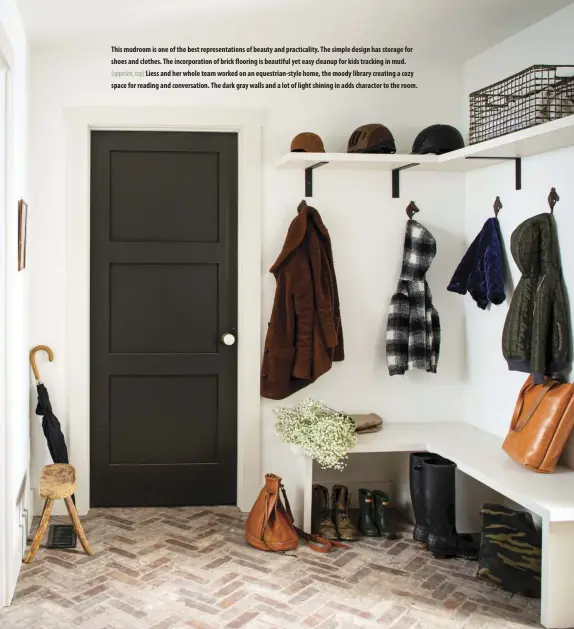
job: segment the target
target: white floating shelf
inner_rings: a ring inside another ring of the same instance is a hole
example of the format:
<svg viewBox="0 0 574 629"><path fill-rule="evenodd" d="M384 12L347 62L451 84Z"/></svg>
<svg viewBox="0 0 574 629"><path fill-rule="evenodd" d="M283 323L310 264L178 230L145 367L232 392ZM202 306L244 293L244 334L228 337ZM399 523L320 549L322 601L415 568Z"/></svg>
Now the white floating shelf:
<svg viewBox="0 0 574 629"><path fill-rule="evenodd" d="M516 189L521 189L521 159L527 157L567 147L574 146L574 115L565 117L474 145L442 155L382 154L314 153L287 153L279 160L278 167L305 170L306 196L312 196L312 184L313 170L318 167L327 165L331 168L391 170L393 175L393 198L399 197L399 174L401 170L412 167L421 170L465 172L499 163L514 161L516 168Z"/></svg>
<svg viewBox="0 0 574 629"><path fill-rule="evenodd" d="M459 170L470 170L489 165L487 161L483 161L483 157L514 158L523 158L563 148L574 146L574 114L552 121L548 122L487 141L472 145L439 157L440 167L448 169L451 164L459 162ZM467 159L473 157L478 159Z"/></svg>
<svg viewBox="0 0 574 629"><path fill-rule="evenodd" d="M386 154L358 154L336 153L311 153L295 152L285 154L280 160L278 166L284 168L304 169L322 162L328 162L330 168L359 169L376 169L391 170L415 163L425 164L429 168L433 169L439 157L433 155Z"/></svg>

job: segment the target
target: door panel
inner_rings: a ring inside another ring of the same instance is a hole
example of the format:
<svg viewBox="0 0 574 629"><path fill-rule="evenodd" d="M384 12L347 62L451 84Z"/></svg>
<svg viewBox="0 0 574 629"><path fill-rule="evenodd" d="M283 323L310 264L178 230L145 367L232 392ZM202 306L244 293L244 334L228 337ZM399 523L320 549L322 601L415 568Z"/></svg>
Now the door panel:
<svg viewBox="0 0 574 629"><path fill-rule="evenodd" d="M190 401L193 400L193 411L200 417L213 417L217 415L218 380L216 376L112 376L110 384L110 463L115 464L170 464L217 463L217 423L205 421L188 422L190 411ZM142 435L135 440L134 435Z"/></svg>
<svg viewBox="0 0 574 629"><path fill-rule="evenodd" d="M237 429L237 346L225 346L219 339L225 331L237 332L237 135L225 133L135 132L93 131L92 135L91 222L91 497L92 506L156 506L236 503Z"/></svg>
<svg viewBox="0 0 574 629"><path fill-rule="evenodd" d="M155 152L118 151L111 154L111 196L110 201L112 242L218 242L219 235L218 224L219 213L218 200L219 162L217 153L200 153L159 151ZM192 178L187 173L195 173Z"/></svg>
<svg viewBox="0 0 574 629"><path fill-rule="evenodd" d="M110 270L110 294L113 307L111 314L110 353L216 353L218 349L218 264L159 264L112 264Z"/></svg>

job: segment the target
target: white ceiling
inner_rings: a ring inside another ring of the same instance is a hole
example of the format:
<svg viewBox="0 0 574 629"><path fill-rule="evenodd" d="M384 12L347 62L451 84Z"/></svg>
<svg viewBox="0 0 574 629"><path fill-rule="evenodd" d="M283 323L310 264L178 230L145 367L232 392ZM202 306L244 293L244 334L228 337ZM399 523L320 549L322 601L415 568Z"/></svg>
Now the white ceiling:
<svg viewBox="0 0 574 629"><path fill-rule="evenodd" d="M574 0L353 0L206 0L17 0L32 44L48 46L89 46L115 42L119 45L151 45L160 39L178 38L173 43L211 42L226 46L241 43L281 45L321 44L326 45L409 45L434 57L460 61L468 59L517 32L570 4Z"/></svg>

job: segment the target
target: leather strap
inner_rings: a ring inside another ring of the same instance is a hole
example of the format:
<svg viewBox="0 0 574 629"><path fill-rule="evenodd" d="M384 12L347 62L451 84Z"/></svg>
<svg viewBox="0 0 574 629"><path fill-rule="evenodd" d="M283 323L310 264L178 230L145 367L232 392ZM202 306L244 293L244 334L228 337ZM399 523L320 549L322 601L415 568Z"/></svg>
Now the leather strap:
<svg viewBox="0 0 574 629"><path fill-rule="evenodd" d="M559 385L559 383L553 380L549 380L542 386L537 398L525 414L515 424L513 428L513 432L520 432L530 420L545 396L549 391ZM524 402L524 396L522 396L521 412Z"/></svg>
<svg viewBox="0 0 574 629"><path fill-rule="evenodd" d="M349 546L343 543L336 541L327 539L317 535L307 533L301 529L294 526L295 530L300 537L306 540L310 548L316 552L325 553L332 552L334 547L349 548ZM281 482L280 486L284 499L286 511L293 524L294 520L285 489Z"/></svg>
<svg viewBox="0 0 574 629"><path fill-rule="evenodd" d="M306 540L310 548L316 552L325 553L333 552L334 547L349 548L349 546L343 543L333 540L329 540L317 535L307 533L296 527L294 527L297 533L301 538Z"/></svg>
<svg viewBox="0 0 574 629"><path fill-rule="evenodd" d="M524 404L524 400L526 393L533 386L533 378L531 374L525 382L522 387L519 393L513 414L511 421L511 430L514 430L518 422L518 420Z"/></svg>

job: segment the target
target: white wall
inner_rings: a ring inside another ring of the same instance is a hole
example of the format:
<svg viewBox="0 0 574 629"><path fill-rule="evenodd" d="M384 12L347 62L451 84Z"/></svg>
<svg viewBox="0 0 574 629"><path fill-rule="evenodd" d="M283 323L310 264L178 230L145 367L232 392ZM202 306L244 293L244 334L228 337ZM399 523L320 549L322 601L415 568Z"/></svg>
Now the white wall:
<svg viewBox="0 0 574 629"><path fill-rule="evenodd" d="M522 191L514 191L513 164L490 167L468 174L466 186L466 239L470 242L490 215L495 197L499 195L504 206L499 215L513 286L519 281L520 275L509 251L510 237L514 229L526 218L549 210L546 199L552 186L556 187L561 199L555 209L565 282L569 291L571 311L574 304L574 250L571 245L571 237L574 230L574 179L574 147L522 160ZM465 297L467 337L466 342L470 375L467 389L466 416L470 422L502 437L506 434L518 392L527 375L508 371L501 349L501 335L512 293L508 292L506 303L485 312L478 309L469 297ZM512 37L471 60L464 66L464 95L535 64L569 64L574 57L574 41L571 36L574 25L574 4ZM574 462L574 457L571 453L570 463Z"/></svg>
<svg viewBox="0 0 574 629"><path fill-rule="evenodd" d="M332 235L341 298L347 360L302 394L309 394L347 410L376 410L388 421L459 419L465 370L463 350L463 303L444 289L463 250L461 237L463 220L460 204L464 191L462 175L404 172L401 183L402 199L391 200L390 173L379 171L335 172L326 167L315 172L315 203ZM108 42L103 42L91 52L35 50L32 62L32 144L31 163L36 215L30 230L31 260L34 269L32 343L47 343L56 353L55 363L42 363L43 379L49 387L55 409L67 434L74 423L66 408L65 269L74 260L67 260L64 243L66 222L65 133L62 109L75 106L182 105L208 105L255 107L267 110L266 125L263 131L263 211L262 338L266 330L274 292L274 281L268 270L281 248L287 228L303 195L303 174L275 169L278 158L288 150L291 138L300 131L313 130L322 136L329 151L345 150L349 135L360 123L381 122L391 126L401 152L409 152L416 132L434 122L462 123L460 68L427 63L423 48L413 60L420 86L416 94L405 92L323 92L259 91L240 95L231 91L185 92L111 92ZM417 217L432 230L438 242L438 254L428 277L443 324L444 337L437 375L415 373L390 379L386 370L383 343L388 304L398 277L406 216L403 209L414 198L422 211ZM262 401L263 472L273 471L295 481L290 457L275 436L272 403ZM205 33L203 39L209 44L237 45L239 36L257 45L253 22L237 23L235 32ZM264 36L275 45L293 44L284 32L296 32L296 23L305 15L290 15L293 24L277 24ZM33 481L48 458L38 421L33 432ZM174 44L169 38L154 38L154 45ZM150 45L134 34L132 45Z"/></svg>
<svg viewBox="0 0 574 629"><path fill-rule="evenodd" d="M28 362L29 340L28 328L29 300L29 270L17 272L17 200L23 198L30 203L30 214L33 221L36 209L29 194L27 171L28 115L28 44L14 0L0 0L0 47L10 66L9 79L9 100L7 144L8 157L6 247L1 250L5 254L7 311L5 356L7 369L5 406L2 406L0 420L5 428L6 444L0 444L0 464L6 464L5 504L0 504L0 517L6 521L6 556L1 556L0 561L5 562L7 567L5 590L3 599L9 600L14 589L22 558L22 537L27 532L21 518L22 512L27 506L28 491L27 486L30 455L29 418L29 402L30 380Z"/></svg>

